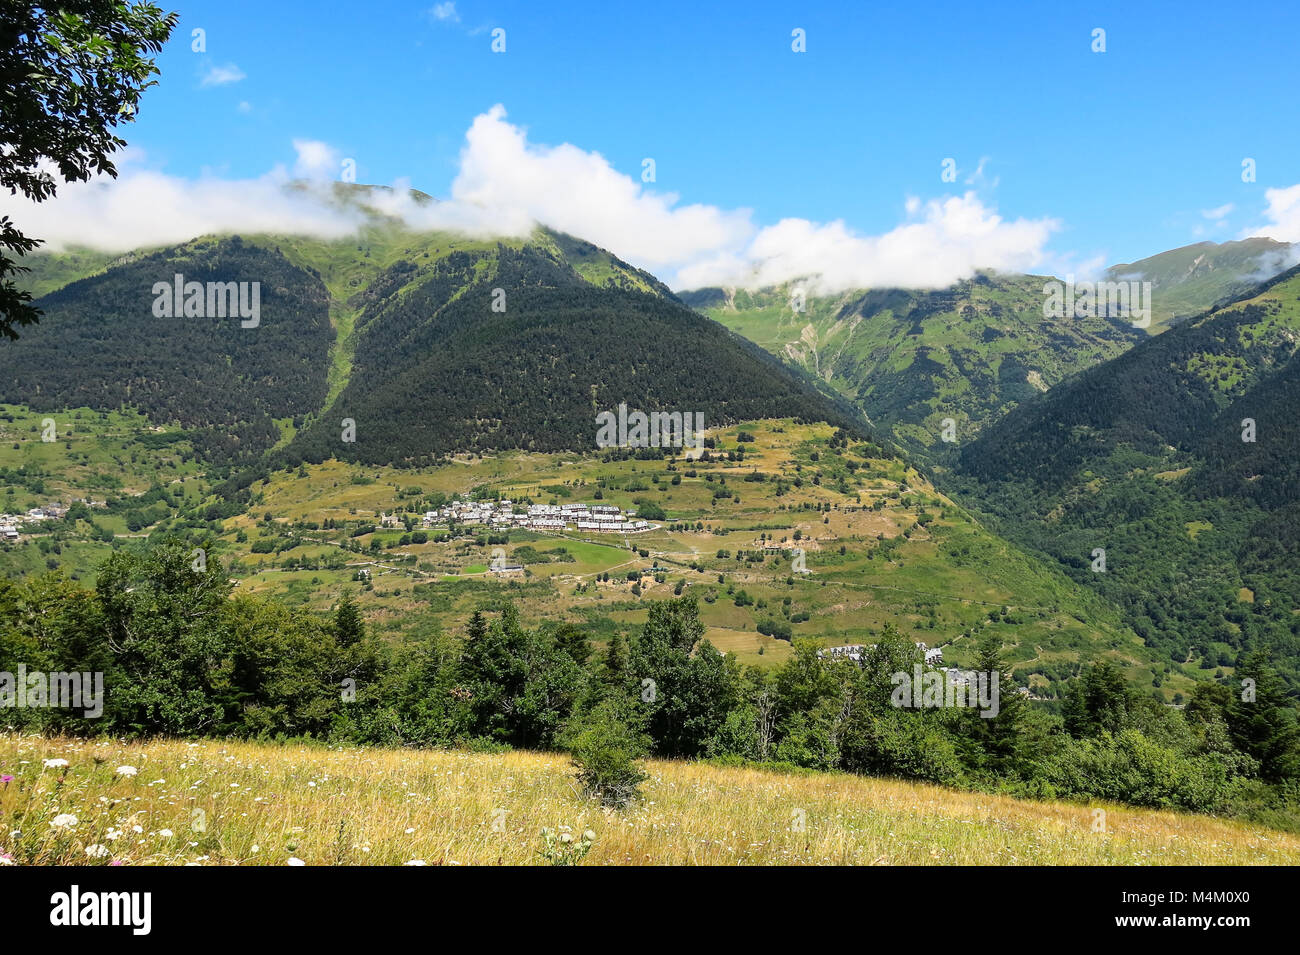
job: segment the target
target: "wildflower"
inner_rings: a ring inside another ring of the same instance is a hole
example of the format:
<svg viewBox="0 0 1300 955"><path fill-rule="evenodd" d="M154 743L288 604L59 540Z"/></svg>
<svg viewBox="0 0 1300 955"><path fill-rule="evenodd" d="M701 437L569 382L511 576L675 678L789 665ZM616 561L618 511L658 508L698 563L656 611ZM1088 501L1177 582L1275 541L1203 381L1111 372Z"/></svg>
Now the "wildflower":
<svg viewBox="0 0 1300 955"><path fill-rule="evenodd" d="M293 866L305 866L306 864L304 861L295 857L290 857L286 865Z"/></svg>
<svg viewBox="0 0 1300 955"><path fill-rule="evenodd" d="M137 773L136 767L128 765L122 765L117 767L115 774L128 777L134 777Z"/></svg>
<svg viewBox="0 0 1300 955"><path fill-rule="evenodd" d="M109 855L109 850L104 846L100 844L94 844L87 847L85 851L87 856L94 858L102 858Z"/></svg>
<svg viewBox="0 0 1300 955"><path fill-rule="evenodd" d="M61 768L69 766L68 760L61 758L56 758L52 759L47 759L43 760L44 768Z"/></svg>
<svg viewBox="0 0 1300 955"><path fill-rule="evenodd" d="M12 775L4 774L6 775L0 775L0 784L7 784L13 781L15 777Z"/></svg>
<svg viewBox="0 0 1300 955"><path fill-rule="evenodd" d="M75 825L78 821L78 817L73 814L65 813L57 815L51 822L51 825L57 828L62 828Z"/></svg>
<svg viewBox="0 0 1300 955"><path fill-rule="evenodd" d="M407 861L404 865L409 866L425 866L428 864L422 860L416 859Z"/></svg>
<svg viewBox="0 0 1300 955"><path fill-rule="evenodd" d="M158 835L163 838L171 838L174 834L172 830L165 828L158 831Z"/></svg>

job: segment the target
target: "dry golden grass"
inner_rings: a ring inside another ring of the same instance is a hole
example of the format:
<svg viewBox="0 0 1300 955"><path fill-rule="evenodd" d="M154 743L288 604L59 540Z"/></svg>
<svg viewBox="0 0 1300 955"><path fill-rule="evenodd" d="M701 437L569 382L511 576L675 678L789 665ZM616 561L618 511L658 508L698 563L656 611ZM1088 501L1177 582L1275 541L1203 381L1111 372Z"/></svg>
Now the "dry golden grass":
<svg viewBox="0 0 1300 955"><path fill-rule="evenodd" d="M542 828L592 830L597 837L584 864L1300 864L1300 837L1203 817L1106 806L1106 833L1094 832L1092 808L951 791L935 787L838 775L786 775L759 770L651 760L643 800L622 812L608 812L576 795L565 756L533 753L484 754L438 751L315 748L215 742L91 742L4 734L0 736L0 774L16 777L0 787L0 850L19 864L286 864L292 856L309 864L538 864ZM73 825L52 826L61 813L78 817ZM108 853L93 859L86 849L103 845ZM45 760L62 758L68 767L45 767ZM119 775L119 765L136 767L135 776Z"/></svg>

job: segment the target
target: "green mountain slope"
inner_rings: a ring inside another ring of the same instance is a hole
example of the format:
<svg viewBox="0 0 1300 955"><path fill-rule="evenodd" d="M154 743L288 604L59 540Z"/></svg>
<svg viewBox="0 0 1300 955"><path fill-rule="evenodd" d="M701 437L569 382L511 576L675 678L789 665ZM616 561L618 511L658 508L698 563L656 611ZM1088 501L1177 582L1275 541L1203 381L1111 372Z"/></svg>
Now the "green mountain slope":
<svg viewBox="0 0 1300 955"><path fill-rule="evenodd" d="M628 289L629 277L615 274L605 287L593 286L562 254L571 242L456 253L425 263L396 262L367 289L357 325L351 377L329 410L292 442L288 458L320 461L330 457L379 464L412 463L466 450L596 450L596 414L626 404L631 410L699 412L710 427L745 419L787 417L821 420L860 431L861 421L851 408L819 393L808 381L751 344L666 297ZM346 418L356 422L356 441L343 442L341 424ZM588 247L582 264L591 265L593 247Z"/></svg>
<svg viewBox="0 0 1300 955"><path fill-rule="evenodd" d="M107 513L69 533L68 551L84 569L109 532L155 533L209 523L259 575L257 586L287 586L297 599L329 599L357 573L340 559L345 545L398 550L417 584L445 561L469 577L465 546L485 547L477 538L401 544L401 531L378 537L363 524L414 502L408 492L480 494L486 481L515 499L550 500L564 485L594 483L608 500L635 509L652 486L677 530L665 529L650 560L675 560L697 575L737 574L766 604L751 612L738 596L710 606L710 625L738 646L761 650L756 629L783 606L797 634L832 644L868 638L887 621L901 621L952 647L952 661L968 664L975 631L1002 634L1022 677L1053 698L1083 662L1104 653L1126 663L1135 683L1191 684L1139 641L1104 597L1074 589L1065 574L997 538L947 502L911 503L915 492L937 492L880 444L862 440L863 418L823 375L820 382L685 306L656 278L581 240L540 229L527 238L498 241L413 231L377 215L357 235L335 241L273 234L201 239L174 248L99 260L91 255L52 261L42 273L50 284L88 268L94 273L45 296L46 320L0 359L11 385L3 397L25 409L136 409L168 429L165 457L127 487L82 459L134 470L157 457L145 436L122 447L79 444L93 412L75 418L71 445L39 443L29 411L15 411L13 437L27 442L13 465L34 505L48 497L105 499ZM844 370L876 401L904 397L894 421L942 390L954 408L986 381L975 366L993 359L992 398L977 411L990 416L1036 392L1031 370L1054 382L1074 366L1017 366L1018 315L1041 306L1041 281L982 278L951 294L860 293L841 302L852 348L874 322L890 328L875 349L912 349L912 361L946 368L907 395L913 365L870 355L891 377L879 383L852 365ZM624 403L634 409L699 412L712 429L740 426L773 444L819 421L817 441L768 462L736 433L722 458L679 471L680 462L654 458L665 472L646 485L650 458L621 461L569 453L595 450L595 414ZM149 289L179 270L189 279L259 280L265 286L259 348L235 320L153 319ZM818 529L817 582L802 606L782 603L793 585L786 553L756 559L779 536ZM1126 327L1098 323L1094 334L1060 326L1041 336L1062 363L1079 351L1125 347ZM536 596L574 609L587 602L602 628L608 611L582 579ZM505 479L499 468L537 468L538 452L549 452L551 473L530 488ZM488 597L492 586L459 580L449 587L455 612ZM612 546L588 572L627 574L624 548ZM167 517L170 482L183 481L186 514ZM362 500L378 474L403 496ZM71 358L59 376L41 376L60 349ZM26 548L22 567L33 569L55 557ZM367 192L341 188L341 202L363 203ZM330 515L329 542L297 538L324 532L322 513ZM341 441L344 418L355 422L356 442ZM338 513L317 496L339 491ZM81 483L59 483L69 468ZM491 308L499 288L506 310ZM616 484L610 468L630 469ZM816 317L830 305L811 300ZM228 465L245 465L230 482Z"/></svg>
<svg viewBox="0 0 1300 955"><path fill-rule="evenodd" d="M862 431L860 414L754 346L682 306L662 282L586 241L540 228L526 238L499 241L413 230L375 210L372 187L337 185L334 202L367 218L357 235L335 240L273 234L200 239L171 248L112 257L78 251L43 257L26 279L43 288L74 278L38 300L44 321L0 355L0 399L37 408L137 409L156 422L210 431L195 449L225 463L247 463L278 444L291 444L290 456L396 463L461 451L514 448L595 450L595 413L626 403L632 410L698 412L709 426L762 417L811 418ZM258 327L242 328L238 318L163 318L152 315L153 286L178 274L194 282L257 282L264 292ZM342 416L359 422L355 446L337 440ZM497 288L509 297L505 312L491 310Z"/></svg>
<svg viewBox="0 0 1300 955"><path fill-rule="evenodd" d="M806 297L804 311L795 312L792 301L795 284L756 292L709 289L681 294L684 301L771 351L789 358L855 401L873 423L923 460L942 461L1011 408L1081 369L1119 354L1146 334L1127 323L1107 318L1055 319L1043 317L1045 277L982 275L946 290L931 292L895 290L855 291L832 297ZM950 446L943 441L944 418L953 418L956 440Z"/></svg>
<svg viewBox="0 0 1300 955"><path fill-rule="evenodd" d="M1119 602L1136 631L1176 659L1197 659L1207 670L1232 664L1239 651L1271 644L1293 682L1300 681L1300 579L1295 558L1300 512L1299 424L1295 414L1300 388L1300 269L1292 269L1261 287L1255 295L1178 326L1110 362L1087 371L1011 414L963 452L959 467L967 500L996 517L1004 534L1059 561L1071 576ZM1094 571L1092 553L1097 547L1106 549L1106 572ZM1254 421L1254 441L1247 441L1246 418Z"/></svg>
<svg viewBox="0 0 1300 955"><path fill-rule="evenodd" d="M328 319L328 292L316 274L293 265L285 256L232 238L201 240L169 250L134 257L104 272L68 285L38 300L46 318L0 350L0 401L21 402L43 412L83 406L106 411L132 406L159 424L176 423L194 431L195 449L217 459L240 459L270 446L280 434L272 419L300 417L317 409L326 396L327 356L335 335ZM219 318L161 317L155 313L154 283L172 284L177 273L187 282L259 282L259 315L255 328L237 315Z"/></svg>
<svg viewBox="0 0 1300 955"><path fill-rule="evenodd" d="M1223 243L1203 242L1163 252L1132 263L1116 265L1107 270L1109 280L1139 280L1152 282L1152 322L1150 331L1153 335L1174 323L1201 314L1211 307L1238 296L1300 261L1300 250L1289 244L1261 237Z"/></svg>

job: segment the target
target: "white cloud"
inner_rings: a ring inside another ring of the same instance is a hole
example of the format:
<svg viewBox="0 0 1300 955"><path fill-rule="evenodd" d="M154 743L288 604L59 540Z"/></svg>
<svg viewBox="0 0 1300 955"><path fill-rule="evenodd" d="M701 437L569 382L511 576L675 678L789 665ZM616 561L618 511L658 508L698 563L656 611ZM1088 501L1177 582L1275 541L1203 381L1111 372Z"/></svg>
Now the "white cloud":
<svg viewBox="0 0 1300 955"><path fill-rule="evenodd" d="M1234 203L1227 203L1218 207L1201 211L1201 215L1206 219L1217 222L1223 219L1235 209Z"/></svg>
<svg viewBox="0 0 1300 955"><path fill-rule="evenodd" d="M313 179L332 179L338 175L342 158L338 150L321 141L302 139L294 139L292 143L297 156L294 167L294 174L300 178Z"/></svg>
<svg viewBox="0 0 1300 955"><path fill-rule="evenodd" d="M742 244L753 230L748 210L725 211L705 204L679 205L677 194L651 192L638 180L617 171L600 155L568 144L552 147L529 144L524 129L506 122L504 108L499 105L474 119L460 157L460 170L451 187L451 201L477 209L487 218L514 224L521 215L585 239L648 268L672 268L706 254Z"/></svg>
<svg viewBox="0 0 1300 955"><path fill-rule="evenodd" d="M908 221L879 236L859 235L840 221L820 225L804 219L788 219L760 230L750 243L740 251L729 250L707 260L685 266L678 277L682 287L717 285L765 286L808 277L813 291L822 295L854 288L893 286L913 288L941 288L972 275L978 270L1026 271L1046 261L1045 243L1060 225L1052 219L1006 221L987 206L971 191L960 197L925 201L910 197L906 205Z"/></svg>
<svg viewBox="0 0 1300 955"><path fill-rule="evenodd" d="M619 172L600 154L569 144L550 146L529 143L526 130L509 122L500 104L475 118L468 130L448 199L442 202L417 204L401 181L391 193L376 192L368 200L378 211L401 218L414 228L500 236L526 236L537 223L584 238L682 288L715 285L761 286L806 278L818 294L865 286L944 287L981 269L1024 271L1049 261L1045 245L1059 224L1051 218L1006 220L972 191L944 199L907 198L903 222L880 235L863 235L841 221L819 223L793 217L765 227L755 224L751 210L683 203L675 193L655 191L636 177ZM81 245L117 250L181 242L207 233L272 231L336 237L355 231L365 214L328 203L329 189L285 190L290 174L280 166L258 179L235 181L208 176L191 181L144 169L136 156L118 179L61 185L57 199L41 204L0 194L0 213L11 215L26 233L49 240L48 248ZM320 140L294 139L293 176L313 182L338 179L341 159L338 149Z"/></svg>
<svg viewBox="0 0 1300 955"><path fill-rule="evenodd" d="M141 168L142 157L137 153L122 153L116 157L121 176L115 180L100 176L87 182L61 183L56 198L37 204L20 196L0 195L0 215L9 215L27 235L46 240L41 250L56 251L75 246L114 252L176 244L205 234L271 232L314 235L329 238L346 236L356 231L362 214L328 207L312 189L286 190L290 177L282 166L257 179L235 180L206 176L192 180L169 176L156 170Z"/></svg>
<svg viewBox="0 0 1300 955"><path fill-rule="evenodd" d="M460 22L460 17L456 9L454 2L442 2L436 4L429 10L429 14L436 20L456 23Z"/></svg>
<svg viewBox="0 0 1300 955"><path fill-rule="evenodd" d="M1267 223L1242 232L1242 237L1259 236L1267 236L1283 242L1300 242L1300 183L1286 188L1270 188L1265 191L1267 206L1264 212Z"/></svg>
<svg viewBox="0 0 1300 955"><path fill-rule="evenodd" d="M222 65L209 64L200 81L200 85L205 87L225 85L238 82L246 78L246 74L241 71L234 63Z"/></svg>

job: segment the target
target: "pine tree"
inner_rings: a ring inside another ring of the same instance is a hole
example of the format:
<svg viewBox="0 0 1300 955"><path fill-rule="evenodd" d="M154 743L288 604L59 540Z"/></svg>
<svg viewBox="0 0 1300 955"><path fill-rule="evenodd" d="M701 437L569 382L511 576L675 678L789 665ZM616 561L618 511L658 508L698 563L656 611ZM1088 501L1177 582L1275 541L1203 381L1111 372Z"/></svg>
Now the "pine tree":
<svg viewBox="0 0 1300 955"><path fill-rule="evenodd" d="M554 632L557 647L568 655L580 666L585 666L591 651L591 647L586 633L579 628L569 624L561 624Z"/></svg>
<svg viewBox="0 0 1300 955"><path fill-rule="evenodd" d="M1102 732L1118 733L1128 725L1131 705L1131 695L1121 673L1109 660L1101 659L1077 678L1068 690L1063 702L1062 713L1067 731L1076 738L1095 736Z"/></svg>
<svg viewBox="0 0 1300 955"><path fill-rule="evenodd" d="M1002 659L1001 641L992 635L984 637L979 646L977 672L991 682L993 673L997 674L997 715L984 717L978 709L971 710L969 717L973 735L980 744L988 764L987 768L998 775L1006 774L1015 765L1021 727L1026 705Z"/></svg>
<svg viewBox="0 0 1300 955"><path fill-rule="evenodd" d="M628 649L626 640L621 633L615 632L609 641L605 657L603 682L611 687L620 687L624 685L627 679L628 661Z"/></svg>
<svg viewBox="0 0 1300 955"><path fill-rule="evenodd" d="M365 633L364 622L358 609L350 594L344 594L335 612L334 627L335 638L338 645L343 648L349 648L357 645L364 639Z"/></svg>
<svg viewBox="0 0 1300 955"><path fill-rule="evenodd" d="M481 611L476 610L472 616L468 626L467 635L468 640L472 643L480 641L487 635L487 623Z"/></svg>
<svg viewBox="0 0 1300 955"><path fill-rule="evenodd" d="M1236 746L1259 761L1264 778L1278 780L1295 773L1300 767L1300 730L1297 726L1295 710L1288 699L1283 681L1271 664L1268 650L1259 650L1246 655L1237 668L1236 676L1241 682L1241 692L1233 694L1228 706L1229 731Z"/></svg>

